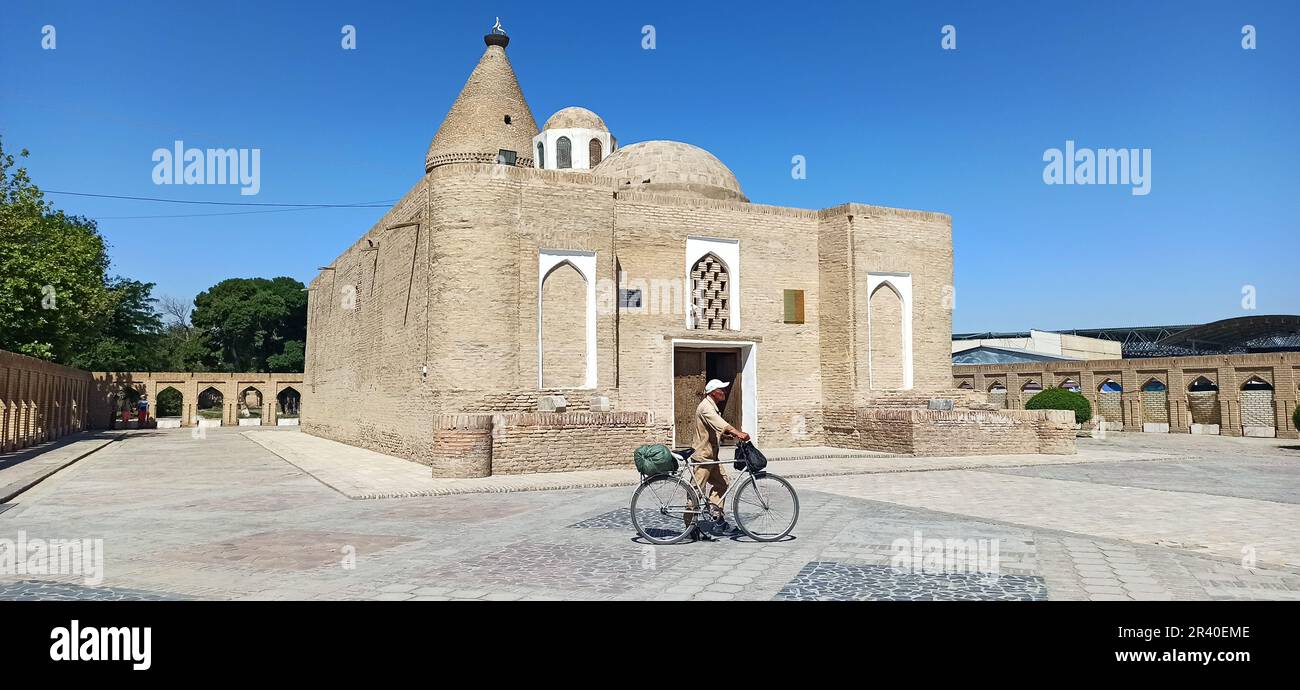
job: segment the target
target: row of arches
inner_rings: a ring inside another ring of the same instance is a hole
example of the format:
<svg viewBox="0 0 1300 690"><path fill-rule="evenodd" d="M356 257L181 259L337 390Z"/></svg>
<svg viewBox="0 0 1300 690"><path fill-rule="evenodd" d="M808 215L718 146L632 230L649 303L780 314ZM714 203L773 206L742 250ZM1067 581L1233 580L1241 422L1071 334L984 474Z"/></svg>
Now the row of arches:
<svg viewBox="0 0 1300 690"><path fill-rule="evenodd" d="M1188 385L1188 392L1215 392L1219 390L1218 385L1203 376L1199 376ZM1274 391L1273 385L1255 375L1241 385L1241 391ZM1100 393L1122 393L1124 389L1120 383L1111 378L1107 378L1096 387ZM1140 387L1142 392L1166 392L1168 387L1158 378L1153 377ZM1022 392L1036 393L1043 389L1040 383L1031 379L1020 387ZM1071 379L1066 379L1058 387L1077 392L1082 390L1079 384ZM1000 382L995 382L988 386L988 392L1006 392L1006 387ZM971 381L962 381L958 387L964 390L973 390Z"/></svg>
<svg viewBox="0 0 1300 690"><path fill-rule="evenodd" d="M1259 376L1252 375L1240 384L1238 392L1239 424L1243 429L1271 429L1275 427L1275 393L1273 385ZM1187 419L1194 428L1201 427L1211 428L1207 433L1218 433L1217 427L1224 423L1219 386L1207 376L1196 376L1186 387ZM1170 394L1166 382L1159 377L1150 377L1138 389L1138 413L1145 430L1167 431L1170 423ZM1096 385L1095 413L1119 428L1125 418L1123 402L1124 386L1108 376ZM995 381L987 387L988 401L1000 409L1008 406L1007 387L1000 381ZM1021 385L1022 401L1026 401L1043 388L1039 381L1032 379ZM1066 378L1059 387L1078 392L1084 392L1076 380ZM961 381L959 388L969 390L975 388L970 381Z"/></svg>
<svg viewBox="0 0 1300 690"><path fill-rule="evenodd" d="M122 384L115 393L110 393L109 408L112 412L114 427L119 417L123 423L162 422L164 426L187 426L183 418L185 407L185 396L177 387L168 385L158 390L155 400L147 400L143 391L132 385ZM204 420L213 425L223 425L225 414L225 395L217 386L209 386L197 392L194 409L195 421ZM262 391L256 386L249 385L240 391L235 402L235 417L241 420L261 420L264 408ZM297 419L301 411L301 393L295 388L287 385L277 393L274 413L276 419ZM140 403L142 398L146 404L143 408Z"/></svg>
<svg viewBox="0 0 1300 690"><path fill-rule="evenodd" d="M569 169L573 168L572 142L568 136L561 136L556 141L556 169ZM593 168L600 163L603 158L603 144L599 139L592 137L588 143L588 169ZM537 159L539 167L545 168L545 144L540 141L536 144L537 150Z"/></svg>

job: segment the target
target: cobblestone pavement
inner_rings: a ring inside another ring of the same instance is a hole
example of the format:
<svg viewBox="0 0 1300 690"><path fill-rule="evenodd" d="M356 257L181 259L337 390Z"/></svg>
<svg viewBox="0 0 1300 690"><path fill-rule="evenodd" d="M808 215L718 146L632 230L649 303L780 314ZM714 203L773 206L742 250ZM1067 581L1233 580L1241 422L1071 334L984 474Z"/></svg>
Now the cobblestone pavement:
<svg viewBox="0 0 1300 690"><path fill-rule="evenodd" d="M741 537L661 547L640 543L629 526L630 487L351 500L234 430L219 429L197 439L188 432L136 432L56 474L17 498L0 517L0 548L19 539L104 539L104 580L92 588L72 577L0 573L0 599L183 598L222 599L563 600L1072 599L1300 599L1299 521L1300 454L1294 441L1202 438L1125 434L1081 441L1082 463L893 472L797 479L802 515L792 535L780 543L758 544Z"/></svg>

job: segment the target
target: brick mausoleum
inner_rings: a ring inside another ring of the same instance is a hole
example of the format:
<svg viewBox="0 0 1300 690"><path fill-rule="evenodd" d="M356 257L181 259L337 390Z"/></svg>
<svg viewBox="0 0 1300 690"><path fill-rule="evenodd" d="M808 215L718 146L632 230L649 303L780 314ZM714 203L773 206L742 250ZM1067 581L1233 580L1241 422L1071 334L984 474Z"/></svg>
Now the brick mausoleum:
<svg viewBox="0 0 1300 690"><path fill-rule="evenodd" d="M855 204L812 210L750 203L733 173L711 153L686 143L653 140L620 147L602 119L586 108L564 108L538 128L506 55L507 37L496 32L438 130L425 157L425 174L381 220L311 283L303 427L306 432L429 464L436 477L629 466L632 449L645 442L690 442L681 435L709 377L733 382L724 415L763 447L832 446L933 454L1073 451L1073 430L1060 413L981 409L982 395L955 391L951 366L952 220L946 214ZM928 411L928 400L956 399L954 411Z"/></svg>

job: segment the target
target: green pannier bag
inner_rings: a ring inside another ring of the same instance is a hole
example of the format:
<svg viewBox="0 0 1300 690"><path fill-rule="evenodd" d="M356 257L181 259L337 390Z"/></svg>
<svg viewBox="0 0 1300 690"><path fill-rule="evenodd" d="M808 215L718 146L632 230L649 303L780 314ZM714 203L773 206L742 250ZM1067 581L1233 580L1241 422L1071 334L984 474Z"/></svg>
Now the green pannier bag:
<svg viewBox="0 0 1300 690"><path fill-rule="evenodd" d="M647 444L637 448L634 454L635 465L640 473L647 476L670 473L678 470L678 463L668 446L661 444Z"/></svg>

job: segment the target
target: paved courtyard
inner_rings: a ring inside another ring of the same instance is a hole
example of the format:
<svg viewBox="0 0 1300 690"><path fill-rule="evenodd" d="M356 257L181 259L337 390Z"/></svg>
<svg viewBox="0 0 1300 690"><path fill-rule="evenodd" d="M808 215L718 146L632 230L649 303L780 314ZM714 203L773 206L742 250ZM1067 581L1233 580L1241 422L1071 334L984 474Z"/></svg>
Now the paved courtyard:
<svg viewBox="0 0 1300 690"><path fill-rule="evenodd" d="M0 539L104 539L103 580L89 584L79 575L0 574L0 599L259 599L524 600L545 599L923 600L1300 599L1300 441L1111 433L1106 439L1080 439L1080 455L976 459L837 457L773 462L772 471L793 477L802 504L800 520L790 539L769 545L738 539L660 547L638 543L627 512L631 492L626 471L576 479L558 475L481 481L445 491L431 484L406 497L357 499L335 486L345 474L317 453L290 451L316 441L294 430L265 431L256 441L235 429L210 429L202 439L185 429L129 432L0 505ZM378 479L348 478L364 495L366 482L394 482L393 472L423 476L423 467L397 467Z"/></svg>

